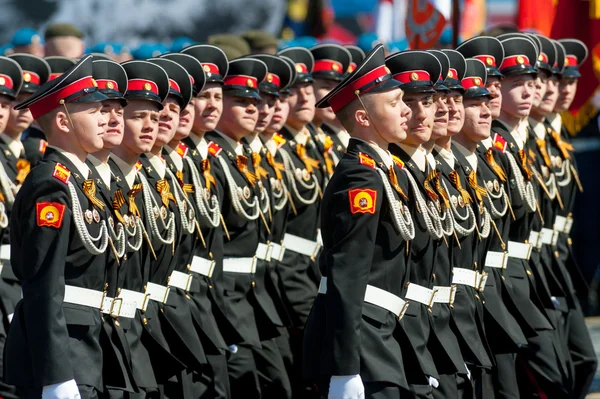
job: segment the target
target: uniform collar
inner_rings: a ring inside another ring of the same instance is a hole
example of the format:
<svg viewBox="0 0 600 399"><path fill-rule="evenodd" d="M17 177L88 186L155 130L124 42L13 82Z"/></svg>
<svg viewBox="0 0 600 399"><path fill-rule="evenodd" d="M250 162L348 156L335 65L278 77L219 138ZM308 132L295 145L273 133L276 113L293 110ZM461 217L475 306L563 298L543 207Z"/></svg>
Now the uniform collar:
<svg viewBox="0 0 600 399"><path fill-rule="evenodd" d="M539 122L533 119L530 119L531 123L533 127L533 130L535 134L538 139L545 139L546 135L546 128L543 122Z"/></svg>
<svg viewBox="0 0 600 399"><path fill-rule="evenodd" d="M493 141L491 137L488 137L480 142L485 148L486 150L490 149L493 145Z"/></svg>
<svg viewBox="0 0 600 399"><path fill-rule="evenodd" d="M387 169L388 169L394 165L393 159L392 156L387 149L384 149L375 144L366 141L358 138L353 137L352 140L355 140L363 143L367 145L374 150L381 159Z"/></svg>
<svg viewBox="0 0 600 399"><path fill-rule="evenodd" d="M72 162L74 166L78 169L79 173L86 179L88 178L90 170L88 166L77 157L77 156L56 146L50 145L48 147L53 149L65 157Z"/></svg>
<svg viewBox="0 0 600 399"><path fill-rule="evenodd" d="M234 151L236 155L244 155L243 146L242 144L234 140L225 134L217 130L213 131L216 133L224 139L231 147Z"/></svg>
<svg viewBox="0 0 600 399"><path fill-rule="evenodd" d="M495 119L508 131L509 131L511 136L514 140L518 146L519 150L523 150L526 139L526 132L524 137L523 134L523 120L519 122L515 128L511 129L506 123L499 119ZM525 118L526 122L528 118Z"/></svg>
<svg viewBox="0 0 600 399"><path fill-rule="evenodd" d="M174 150L168 145L165 145L167 146L163 147L169 158L171 159L175 166L178 171L182 171L183 169L183 160L181 156Z"/></svg>
<svg viewBox="0 0 600 399"><path fill-rule="evenodd" d="M427 154L425 150L422 146L415 147L411 146L401 143L397 143L398 146L405 151L407 155L409 155L411 159L416 165L421 172L425 172L426 168L427 162L426 156Z"/></svg>
<svg viewBox="0 0 600 399"><path fill-rule="evenodd" d="M253 153L261 153L262 149L263 149L263 145L258 134L254 136L248 136L246 139L249 146Z"/></svg>
<svg viewBox="0 0 600 399"><path fill-rule="evenodd" d="M196 147L202 159L206 159L208 155L208 144L204 137L200 137L195 134L192 131L189 136L189 137L192 141Z"/></svg>
<svg viewBox="0 0 600 399"><path fill-rule="evenodd" d="M150 163L161 179L165 178L166 171L166 167L165 162L163 158L152 153L149 152L145 154L147 157Z"/></svg>
<svg viewBox="0 0 600 399"><path fill-rule="evenodd" d="M294 135L294 140L299 144L306 146L310 138L310 133L306 127L299 131L295 129L288 125L285 125L285 128L290 132L293 137Z"/></svg>
<svg viewBox="0 0 600 399"><path fill-rule="evenodd" d="M96 169L103 181L106 187L110 187L111 178L111 174L110 167L107 162L103 162L92 154L89 154L87 158L92 164Z"/></svg>
<svg viewBox="0 0 600 399"><path fill-rule="evenodd" d="M111 159L116 165L123 174L127 183L130 189L134 185L137 172L135 166L130 165L114 154L111 154Z"/></svg>
<svg viewBox="0 0 600 399"><path fill-rule="evenodd" d="M349 142L350 136L348 132L344 129L342 127L336 126L329 124L323 124L333 131L340 141L341 141L345 148L347 148Z"/></svg>
<svg viewBox="0 0 600 399"><path fill-rule="evenodd" d="M271 154L273 156L275 156L277 152L278 148L278 146L273 139L270 139L265 141L265 146Z"/></svg>
<svg viewBox="0 0 600 399"><path fill-rule="evenodd" d="M452 152L438 145L433 146L437 151L441 158L445 160L445 161L451 169L455 169L455 158Z"/></svg>
<svg viewBox="0 0 600 399"><path fill-rule="evenodd" d="M431 169L434 170L436 169L436 164L435 159L432 153L431 152L427 152L426 157L426 159Z"/></svg>
<svg viewBox="0 0 600 399"><path fill-rule="evenodd" d="M470 151L465 147L459 143L453 140L454 143L456 147L462 155L466 158L472 168L476 173L478 164L478 159L476 153Z"/></svg>
<svg viewBox="0 0 600 399"><path fill-rule="evenodd" d="M5 133L1 133L0 135L0 139L5 142L8 146L10 150L16 158L20 158L21 157L23 152L24 152L24 147L21 141L20 140L16 140L9 136Z"/></svg>

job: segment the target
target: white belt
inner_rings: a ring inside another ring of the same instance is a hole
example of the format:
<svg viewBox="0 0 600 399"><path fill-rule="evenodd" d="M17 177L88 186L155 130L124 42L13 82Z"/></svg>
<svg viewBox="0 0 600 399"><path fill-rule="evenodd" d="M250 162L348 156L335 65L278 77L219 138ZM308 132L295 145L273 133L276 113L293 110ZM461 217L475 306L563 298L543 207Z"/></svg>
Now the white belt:
<svg viewBox="0 0 600 399"><path fill-rule="evenodd" d="M0 245L0 260L10 260L11 254L11 249L10 244L2 244L4 245Z"/></svg>
<svg viewBox="0 0 600 399"><path fill-rule="evenodd" d="M74 286L66 285L65 290L64 302L79 305L85 306L100 310L104 307L105 292L88 289Z"/></svg>
<svg viewBox="0 0 600 399"><path fill-rule="evenodd" d="M248 273L253 274L256 270L256 257L250 258L223 258L223 272L240 273Z"/></svg>
<svg viewBox="0 0 600 399"><path fill-rule="evenodd" d="M189 268L190 271L200 274L207 277L211 278L214 270L215 262L214 260L208 260L198 256L194 256Z"/></svg>
<svg viewBox="0 0 600 399"><path fill-rule="evenodd" d="M558 236L558 232L554 230L546 228L542 228L541 232L540 233L540 240L542 244L553 245L556 241Z"/></svg>
<svg viewBox="0 0 600 399"><path fill-rule="evenodd" d="M529 237L528 242L534 247L531 249L541 249L542 244L541 239L541 233L536 231L531 231Z"/></svg>
<svg viewBox="0 0 600 399"><path fill-rule="evenodd" d="M255 254L255 257L262 260L269 261L271 260L270 249L271 248L268 244L259 243Z"/></svg>
<svg viewBox="0 0 600 399"><path fill-rule="evenodd" d="M170 276L168 280L168 287L174 287L179 288L185 291L189 291L193 277L193 275L176 271L173 271Z"/></svg>
<svg viewBox="0 0 600 399"><path fill-rule="evenodd" d="M487 281L488 274L484 272L480 274L476 271L462 268L453 268L453 277L452 284L458 284L470 286L476 289L477 291L482 292L484 291L486 281Z"/></svg>
<svg viewBox="0 0 600 399"><path fill-rule="evenodd" d="M567 234L569 234L571 230L573 224L573 220L572 216L566 216L568 217L560 216L556 216L553 227L555 231L561 232Z"/></svg>
<svg viewBox="0 0 600 399"><path fill-rule="evenodd" d="M433 303L442 303L446 304L453 305L456 291L456 285L453 285L449 287L439 286L434 286L433 290L435 293Z"/></svg>
<svg viewBox="0 0 600 399"><path fill-rule="evenodd" d="M3 269L3 265L1 263L0 261L0 277Z"/></svg>
<svg viewBox="0 0 600 399"><path fill-rule="evenodd" d="M286 233L283 240L283 246L290 250L310 257L315 259L322 246L321 242L313 241L293 235Z"/></svg>
<svg viewBox="0 0 600 399"><path fill-rule="evenodd" d="M506 269L508 260L508 252L505 251L503 252L488 251L485 260L484 266L494 268Z"/></svg>
<svg viewBox="0 0 600 399"><path fill-rule="evenodd" d="M512 241L508 241L508 245L507 248L509 257L518 259L529 260L532 250L534 244L526 243L521 243Z"/></svg>
<svg viewBox="0 0 600 399"><path fill-rule="evenodd" d="M407 292L405 296L406 299L421 303L427 306L431 307L434 302L435 291L419 285L411 283L408 284Z"/></svg>
<svg viewBox="0 0 600 399"><path fill-rule="evenodd" d="M370 285L367 285L365 294L364 301L387 310L395 315L400 321L409 305L409 302L405 301L393 294L386 291ZM327 294L327 277L322 277L320 283L318 292L321 294Z"/></svg>
<svg viewBox="0 0 600 399"><path fill-rule="evenodd" d="M105 297L103 302L102 313L107 314L114 318L122 317L127 318L134 318L136 314L137 306L136 302L126 301L122 298L115 298Z"/></svg>
<svg viewBox="0 0 600 399"><path fill-rule="evenodd" d="M136 304L136 308L141 310L142 312L146 311L148 300L150 297L150 295L130 290L121 289L119 293L118 298L122 298L126 302L132 302Z"/></svg>
<svg viewBox="0 0 600 399"><path fill-rule="evenodd" d="M282 261L285 251L286 247L272 242L269 244L270 248L270 254L271 260Z"/></svg>
<svg viewBox="0 0 600 399"><path fill-rule="evenodd" d="M167 303L168 297L170 292L170 288L160 285L148 282L146 286L146 290L145 293L148 294L150 299L159 302L163 303Z"/></svg>

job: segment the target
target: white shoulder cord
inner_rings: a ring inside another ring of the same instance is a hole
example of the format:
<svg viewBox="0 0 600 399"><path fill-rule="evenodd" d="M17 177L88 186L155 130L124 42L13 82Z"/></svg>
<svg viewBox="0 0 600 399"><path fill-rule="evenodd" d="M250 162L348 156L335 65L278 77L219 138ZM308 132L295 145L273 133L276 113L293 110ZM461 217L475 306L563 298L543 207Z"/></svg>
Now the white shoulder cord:
<svg viewBox="0 0 600 399"><path fill-rule="evenodd" d="M181 219L182 228L184 233L189 234L193 234L196 225L194 222L195 219L194 208L192 204L186 196L176 178L172 172L168 167L166 170L169 175L174 186L175 186L173 191L177 203L177 207L179 211ZM186 207L189 212L189 216L186 211Z"/></svg>
<svg viewBox="0 0 600 399"><path fill-rule="evenodd" d="M69 182L68 185L72 203L73 211L73 221L77 231L86 249L93 255L99 255L105 253L108 243L108 231L105 220L101 220L100 225L100 231L98 237L92 237L86 227L83 214L76 189L73 183ZM94 242L100 241L100 245L96 246Z"/></svg>
<svg viewBox="0 0 600 399"><path fill-rule="evenodd" d="M421 209L421 213L425 222L426 227L430 235L436 239L441 239L444 233L439 216L435 219L436 223L435 227L433 222L430 216L433 210L437 214L437 210L432 202L426 203L420 192L419 188L411 173L405 171L407 177L411 185L417 201L417 206Z"/></svg>
<svg viewBox="0 0 600 399"><path fill-rule="evenodd" d="M0 185L4 194L6 201L9 205L13 204L15 199L15 195L18 190L14 183L9 179L6 173L4 166L0 162Z"/></svg>
<svg viewBox="0 0 600 399"><path fill-rule="evenodd" d="M217 196L208 192L210 199L206 198L205 192L199 176L199 172L192 159L188 157L183 158L188 164L191 172L193 184L195 188L194 192L194 196L198 210L200 214L199 221L200 225L209 228L214 228L218 226L220 222L220 210Z"/></svg>
<svg viewBox="0 0 600 399"><path fill-rule="evenodd" d="M225 175L229 189L232 203L235 211L241 216L249 220L256 220L260 214L260 206L259 201L256 195L251 196L253 202L248 202L244 197L242 188L238 187L229 169L229 165L222 155L217 156ZM253 214L248 214L244 207L244 206L249 207Z"/></svg>
<svg viewBox="0 0 600 399"><path fill-rule="evenodd" d="M528 181L527 183L526 183L517 163L513 155L509 151L506 154L510 164L513 172L515 176L515 180L517 189L522 200L525 204L528 212L534 212L537 208L537 202L535 192L532 183Z"/></svg>
<svg viewBox="0 0 600 399"><path fill-rule="evenodd" d="M454 203L450 200L450 204L452 211L452 217L454 230L459 236L464 237L471 235L475 229L476 225L476 221L474 212L470 204L465 204L465 208L467 213L465 216L460 215ZM467 222L468 227L466 228L461 225L457 220L457 219L463 222ZM446 183L443 179L442 182L447 193L450 193Z"/></svg>
<svg viewBox="0 0 600 399"><path fill-rule="evenodd" d="M317 178L312 174L312 184L308 184L304 182L302 178L298 178L294 170L294 165L290 155L288 154L286 150L280 149L281 156L284 162L285 171L291 186L293 192L296 199L302 203L306 205L310 205L314 203L318 197L319 191L319 184ZM308 199L303 198L300 194L296 184L296 180L304 188L308 190L313 190L312 197Z"/></svg>
<svg viewBox="0 0 600 399"><path fill-rule="evenodd" d="M152 234L164 245L169 245L173 244L175 236L175 219L173 213L167 210L168 212L168 220L167 224L157 213L160 212L157 204L151 192L152 188L145 177L140 173L137 174L143 187L142 191L143 195L146 217L148 224L150 225ZM166 229L166 237L161 236L156 220L160 218L164 229Z"/></svg>
<svg viewBox="0 0 600 399"><path fill-rule="evenodd" d="M393 189L392 188L385 173L380 168L376 168L382 180L390 208L392 212L394 225L399 233L405 241L409 241L415 238L415 228L410 211L405 204L395 198Z"/></svg>
<svg viewBox="0 0 600 399"><path fill-rule="evenodd" d="M490 202L490 210L491 214L494 219L499 219L503 217L506 213L508 209L508 198L504 189L504 185L500 185L500 189L498 194L494 194L488 189L486 184L485 186L487 194L490 199L489 204ZM500 205L504 208L500 211L496 208L494 204L494 200L498 200L504 205Z"/></svg>
<svg viewBox="0 0 600 399"><path fill-rule="evenodd" d="M566 177L562 180L557 180L557 184L561 187L567 186L571 182L572 178L571 167L571 161L568 159L563 162L560 173L556 172L555 174L557 179L562 177L566 175Z"/></svg>
<svg viewBox="0 0 600 399"><path fill-rule="evenodd" d="M454 225L451 213L452 212L450 208L447 208L443 210L443 217L440 218L442 225L443 234L448 237L451 236L454 232Z"/></svg>
<svg viewBox="0 0 600 399"><path fill-rule="evenodd" d="M109 225L110 231L112 239L113 239L113 243L116 243L116 252L118 259L124 256L126 248L126 242L125 231L123 226L120 222L116 222L116 232L110 222Z"/></svg>
<svg viewBox="0 0 600 399"><path fill-rule="evenodd" d="M9 222L9 220L6 212L6 208L4 204L5 203L0 202L0 228L5 228L8 226Z"/></svg>
<svg viewBox="0 0 600 399"><path fill-rule="evenodd" d="M274 178L270 178L271 188L272 186L272 192L275 202L273 206L276 211L280 211L286 206L288 199L288 192L286 184L283 180L278 180ZM278 191L277 186L278 186L277 182L279 182L280 189Z"/></svg>
<svg viewBox="0 0 600 399"><path fill-rule="evenodd" d="M259 203L265 205L259 205L263 215L266 215L271 213L270 211L271 207L270 200L268 193L269 194L261 180L258 180L257 183L259 185L260 193L260 198Z"/></svg>
<svg viewBox="0 0 600 399"><path fill-rule="evenodd" d="M126 223L124 227L128 238L129 237L134 237L134 241L133 245L127 238L125 241L129 250L134 251L138 251L141 246L143 238L144 227L140 217L138 216L129 216L129 220L132 221L133 226L127 226ZM130 231L130 227L133 229Z"/></svg>
<svg viewBox="0 0 600 399"><path fill-rule="evenodd" d="M491 218L490 214L485 206L483 206L482 217L482 221L481 228L479 233L479 237L483 239L488 238L491 230Z"/></svg>

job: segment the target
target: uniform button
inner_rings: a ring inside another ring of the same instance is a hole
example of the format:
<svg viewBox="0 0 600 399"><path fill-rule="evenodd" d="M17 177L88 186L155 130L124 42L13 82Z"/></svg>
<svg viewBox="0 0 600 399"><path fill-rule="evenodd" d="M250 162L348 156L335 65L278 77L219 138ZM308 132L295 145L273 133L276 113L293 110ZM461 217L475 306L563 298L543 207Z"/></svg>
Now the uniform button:
<svg viewBox="0 0 600 399"><path fill-rule="evenodd" d="M147 318L144 317L142 321L143 324L146 325L147 325L148 321Z"/></svg>
<svg viewBox="0 0 600 399"><path fill-rule="evenodd" d="M127 260L127 256L126 253L123 257L124 260Z"/></svg>
<svg viewBox="0 0 600 399"><path fill-rule="evenodd" d="M484 300L483 299L482 304L485 304L487 302Z"/></svg>
<svg viewBox="0 0 600 399"><path fill-rule="evenodd" d="M252 281L252 287L255 287L256 285L255 281Z"/></svg>
<svg viewBox="0 0 600 399"><path fill-rule="evenodd" d="M572 239L569 237L567 241L568 245L572 245Z"/></svg>
<svg viewBox="0 0 600 399"><path fill-rule="evenodd" d="M475 294L475 298L478 300L480 300L480 298L478 294Z"/></svg>
<svg viewBox="0 0 600 399"><path fill-rule="evenodd" d="M186 268L187 266L187 270L191 270L191 264L187 264Z"/></svg>
<svg viewBox="0 0 600 399"><path fill-rule="evenodd" d="M560 256L558 251L554 251L554 255L556 258L560 258L558 257Z"/></svg>
<svg viewBox="0 0 600 399"><path fill-rule="evenodd" d="M211 288L212 290L213 286L209 284L208 286L210 290Z"/></svg>
<svg viewBox="0 0 600 399"><path fill-rule="evenodd" d="M115 320L114 323L116 327L120 327L120 322L117 320Z"/></svg>
<svg viewBox="0 0 600 399"><path fill-rule="evenodd" d="M505 280L505 276L501 276L501 279L504 280Z"/></svg>
<svg viewBox="0 0 600 399"><path fill-rule="evenodd" d="M531 276L532 274L533 273L529 270L526 271L527 275Z"/></svg>
<svg viewBox="0 0 600 399"><path fill-rule="evenodd" d="M436 278L435 272L433 275L433 280L437 279Z"/></svg>
<svg viewBox="0 0 600 399"><path fill-rule="evenodd" d="M190 300L191 299L189 295L187 294L185 295L186 299Z"/></svg>
<svg viewBox="0 0 600 399"><path fill-rule="evenodd" d="M209 252L209 257L212 258L213 258L213 253L211 252Z"/></svg>

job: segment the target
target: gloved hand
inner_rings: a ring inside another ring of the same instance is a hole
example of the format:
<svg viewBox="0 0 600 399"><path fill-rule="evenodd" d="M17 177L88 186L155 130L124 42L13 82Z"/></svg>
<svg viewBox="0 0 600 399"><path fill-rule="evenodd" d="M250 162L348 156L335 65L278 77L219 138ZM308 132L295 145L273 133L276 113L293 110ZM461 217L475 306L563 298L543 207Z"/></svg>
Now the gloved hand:
<svg viewBox="0 0 600 399"><path fill-rule="evenodd" d="M439 382L436 378L429 376L428 379L429 385L433 388L438 388L439 386Z"/></svg>
<svg viewBox="0 0 600 399"><path fill-rule="evenodd" d="M364 399L364 387L360 375L351 375L349 376L332 376L330 380L328 399Z"/></svg>
<svg viewBox="0 0 600 399"><path fill-rule="evenodd" d="M470 381L471 377L471 373L467 365L466 364L465 362L465 366L467 373L467 377Z"/></svg>
<svg viewBox="0 0 600 399"><path fill-rule="evenodd" d="M73 379L68 381L60 383L44 386L42 390L42 399L81 399L81 396L77 386L76 381Z"/></svg>

